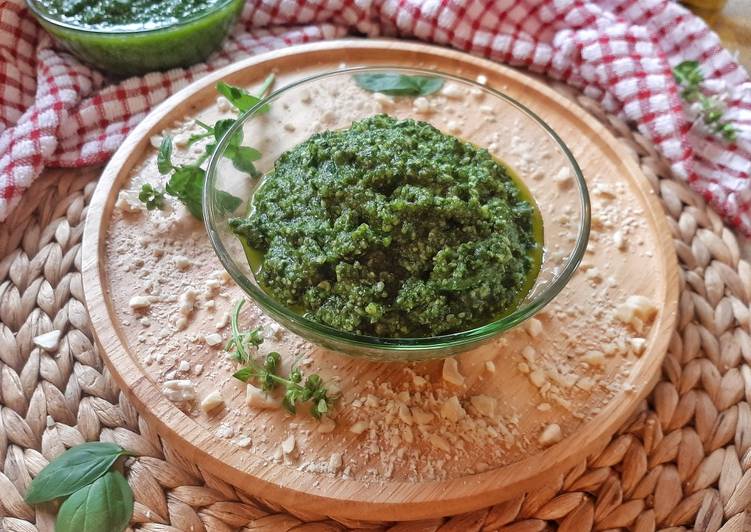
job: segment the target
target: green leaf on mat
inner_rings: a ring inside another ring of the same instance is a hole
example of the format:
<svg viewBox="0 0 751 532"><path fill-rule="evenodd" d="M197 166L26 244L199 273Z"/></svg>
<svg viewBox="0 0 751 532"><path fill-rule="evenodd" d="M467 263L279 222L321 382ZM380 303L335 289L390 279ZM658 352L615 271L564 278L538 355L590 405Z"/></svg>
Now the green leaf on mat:
<svg viewBox="0 0 751 532"><path fill-rule="evenodd" d="M56 532L121 532L126 529L132 516L134 503L133 494L124 476L119 471L109 471L92 483L76 491L61 505L56 522Z"/></svg>
<svg viewBox="0 0 751 532"><path fill-rule="evenodd" d="M37 504L66 496L93 482L104 475L119 458L129 453L116 444L104 442L90 442L73 447L63 453L44 468L33 480L26 495L26 503Z"/></svg>

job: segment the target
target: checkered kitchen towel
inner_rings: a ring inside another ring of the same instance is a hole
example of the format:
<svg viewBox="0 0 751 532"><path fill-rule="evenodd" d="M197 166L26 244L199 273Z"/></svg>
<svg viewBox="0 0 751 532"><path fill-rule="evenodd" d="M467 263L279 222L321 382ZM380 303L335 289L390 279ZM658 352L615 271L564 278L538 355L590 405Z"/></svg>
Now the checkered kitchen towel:
<svg viewBox="0 0 751 532"><path fill-rule="evenodd" d="M56 48L48 35L37 25L21 0L2 0L0 4L0 221L4 220L37 175L47 166L76 167L104 163L149 109L202 74L250 54L294 44L360 33L370 36L393 35L441 44L548 75L578 88L612 112L633 121L669 162L676 176L687 180L732 223L751 235L751 83L746 73L701 20L670 0L249 0L239 23L221 51L213 55L206 64L133 78L115 84ZM687 59L699 60L705 77L704 90L725 99L725 119L733 122L738 133L734 144L709 135L682 105L670 68Z"/></svg>

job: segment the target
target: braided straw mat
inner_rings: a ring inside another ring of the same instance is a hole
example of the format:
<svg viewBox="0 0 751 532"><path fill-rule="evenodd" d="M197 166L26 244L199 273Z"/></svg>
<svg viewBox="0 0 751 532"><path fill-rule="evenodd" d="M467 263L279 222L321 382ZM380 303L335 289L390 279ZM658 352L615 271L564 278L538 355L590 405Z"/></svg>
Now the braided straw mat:
<svg viewBox="0 0 751 532"><path fill-rule="evenodd" d="M423 522L383 523L344 522L281 508L237 490L183 459L145 423L113 382L93 344L81 286L80 249L87 203L95 187L96 170L49 172L28 191L10 219L0 229L0 530L9 531L53 530L54 507L30 507L22 499L32 477L66 448L89 440L113 441L140 456L127 463L128 479L136 498L132 528L150 531L332 531L350 528L408 531L582 531L611 529L738 532L751 530L751 339L750 335L751 265L741 258L737 239L701 198L675 179L650 145L621 120L605 114L596 103L556 84L555 89L577 102L611 128L643 170L664 205L682 270L678 330L673 334L660 383L616 435L585 462L525 496L468 514ZM53 329L64 331L57 353L47 353L33 346L33 337Z"/></svg>

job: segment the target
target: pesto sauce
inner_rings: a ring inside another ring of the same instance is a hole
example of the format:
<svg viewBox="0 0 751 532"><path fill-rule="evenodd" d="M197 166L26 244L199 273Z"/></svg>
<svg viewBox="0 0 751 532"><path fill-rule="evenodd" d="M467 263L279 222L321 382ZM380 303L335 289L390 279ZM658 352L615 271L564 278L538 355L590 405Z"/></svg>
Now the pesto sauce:
<svg viewBox="0 0 751 532"><path fill-rule="evenodd" d="M47 13L58 20L76 25L97 28L108 28L112 27L133 29L138 28L148 29L161 27L187 19L206 11L221 0L43 0Z"/></svg>
<svg viewBox="0 0 751 532"><path fill-rule="evenodd" d="M538 208L521 182L507 168L484 149L445 134L427 123L379 115L353 123L349 129L319 133L282 155L254 195L248 217L229 220L232 229L242 241L258 283L277 300L316 321L344 331L380 337L424 337L463 331L492 321L512 311L530 290L539 272L542 254L542 221Z"/></svg>

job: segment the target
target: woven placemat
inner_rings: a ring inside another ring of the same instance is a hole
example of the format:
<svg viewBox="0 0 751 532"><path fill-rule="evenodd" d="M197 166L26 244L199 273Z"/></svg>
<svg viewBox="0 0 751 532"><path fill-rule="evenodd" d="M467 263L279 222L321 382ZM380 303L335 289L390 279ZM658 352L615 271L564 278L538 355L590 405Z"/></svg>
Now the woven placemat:
<svg viewBox="0 0 751 532"><path fill-rule="evenodd" d="M682 269L678 329L673 335L660 383L606 447L567 473L527 495L471 514L414 523L366 523L343 521L283 509L239 491L183 459L147 425L114 384L93 343L81 287L80 250L86 207L95 185L97 170L50 172L34 184L9 220L0 227L0 482L0 529L10 531L53 530L54 507L29 507L22 498L33 476L67 447L92 440L114 441L140 457L128 462L128 479L136 497L133 529L152 531L306 530L324 531L357 528L374 530L470 532L484 530L579 532L610 529L742 532L751 529L751 407L751 338L749 334L751 283L751 265L741 258L736 236L706 204L683 183L671 179L669 170L646 140L619 119L605 114L596 103L564 86L553 85L564 96L574 99L611 129L641 167L664 205ZM57 351L48 354L33 345L33 337L53 329L64 331Z"/></svg>

